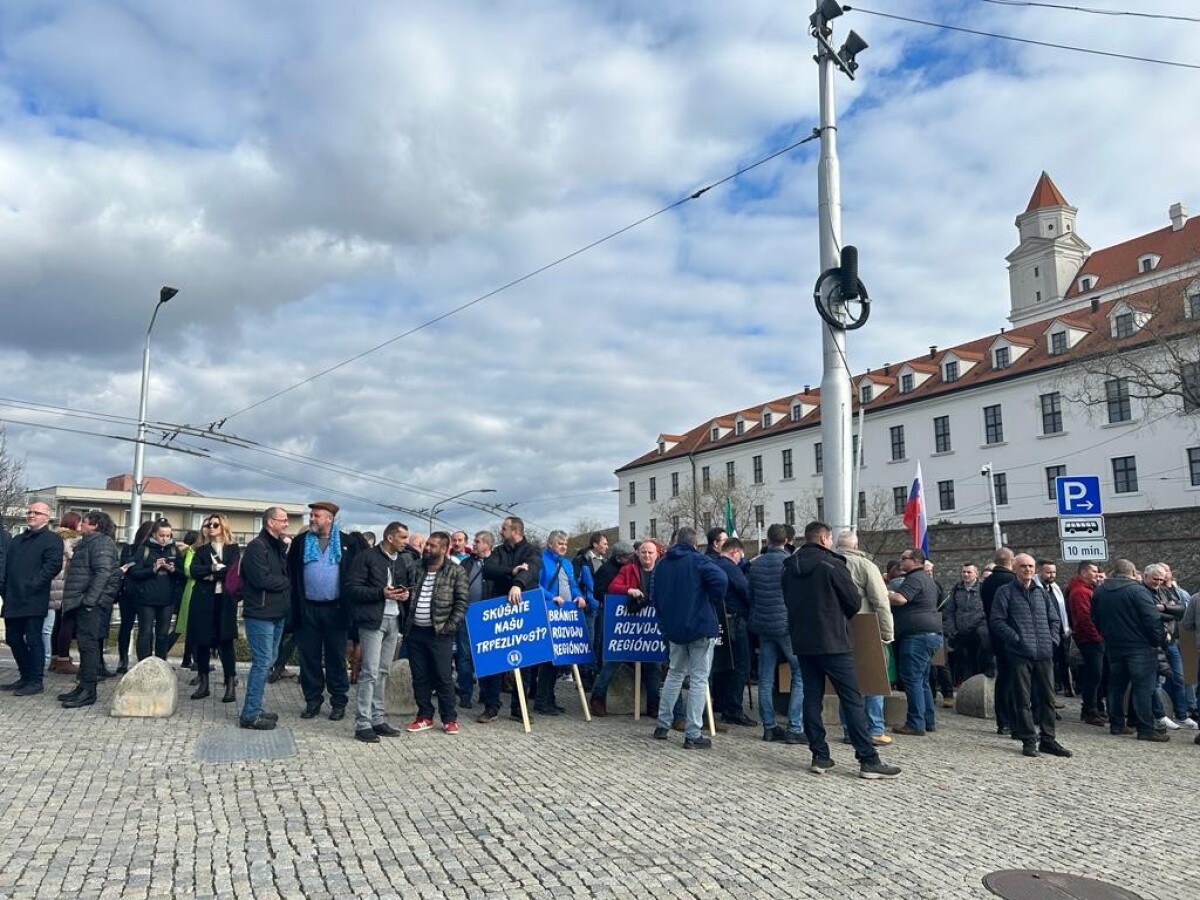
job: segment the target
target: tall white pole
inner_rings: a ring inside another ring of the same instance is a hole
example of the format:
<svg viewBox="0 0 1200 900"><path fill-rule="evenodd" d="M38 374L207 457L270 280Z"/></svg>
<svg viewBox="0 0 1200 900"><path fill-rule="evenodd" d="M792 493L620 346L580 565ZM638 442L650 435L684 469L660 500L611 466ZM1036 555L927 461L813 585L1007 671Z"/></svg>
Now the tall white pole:
<svg viewBox="0 0 1200 900"><path fill-rule="evenodd" d="M995 482L992 465L989 461L984 468L987 483L991 517L993 534L994 548L998 550L1003 544L995 488Z"/></svg>
<svg viewBox="0 0 1200 900"><path fill-rule="evenodd" d="M155 307L146 334L143 354L140 397L131 490L130 513L127 525L127 543L132 544L141 519L141 502L144 489L144 471L145 437L147 429L148 395L150 364L151 334L158 312L162 304L161 300Z"/></svg>
<svg viewBox="0 0 1200 900"><path fill-rule="evenodd" d="M845 354L845 331L832 329L822 321L823 375L821 385L821 436L823 448L823 491L825 516L835 535L849 527L851 506L850 483L851 455L849 451L852 405L850 375ZM820 105L820 154L818 172L818 221L821 272L839 266L841 253L841 219L840 176L836 140L836 118L834 86L836 71L831 53L818 41Z"/></svg>

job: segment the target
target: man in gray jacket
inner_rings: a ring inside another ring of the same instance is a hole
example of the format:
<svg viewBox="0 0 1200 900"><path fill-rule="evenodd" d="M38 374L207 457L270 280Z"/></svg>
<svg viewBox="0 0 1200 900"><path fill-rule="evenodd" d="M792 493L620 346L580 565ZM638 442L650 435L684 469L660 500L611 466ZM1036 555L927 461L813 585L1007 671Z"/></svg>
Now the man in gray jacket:
<svg viewBox="0 0 1200 900"><path fill-rule="evenodd" d="M879 568L866 553L858 549L858 537L856 532L847 530L839 534L836 544L838 552L844 556L852 579L862 601L861 612L875 614L882 642L886 644L893 642L894 621L886 586ZM883 695L865 695L864 700L869 733L873 743L877 745L887 745L892 743L892 739L885 731Z"/></svg>
<svg viewBox="0 0 1200 900"><path fill-rule="evenodd" d="M64 708L78 708L93 705L97 700L96 686L100 678L101 656L101 642L104 634L105 612L111 609L120 579L118 550L114 540L115 526L108 514L98 511L85 513L80 523L81 537L75 549L64 579L62 610L64 614L75 610L76 632L80 661L78 680L74 690L56 696Z"/></svg>

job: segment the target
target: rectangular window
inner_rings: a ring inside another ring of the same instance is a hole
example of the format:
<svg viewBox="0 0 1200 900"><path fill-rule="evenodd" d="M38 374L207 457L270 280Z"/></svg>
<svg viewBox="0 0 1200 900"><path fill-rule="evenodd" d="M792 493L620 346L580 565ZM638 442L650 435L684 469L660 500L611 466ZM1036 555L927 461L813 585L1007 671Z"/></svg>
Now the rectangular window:
<svg viewBox="0 0 1200 900"><path fill-rule="evenodd" d="M865 491L860 491L857 498L858 506L858 514L859 526L861 529L861 523L867 516L867 500Z"/></svg>
<svg viewBox="0 0 1200 900"><path fill-rule="evenodd" d="M711 430L710 437L711 441L715 442L719 440L720 434L719 427L714 426Z"/></svg>
<svg viewBox="0 0 1200 900"><path fill-rule="evenodd" d="M914 375L910 373L902 374L900 381L900 393L909 393L913 391L914 387Z"/></svg>
<svg viewBox="0 0 1200 900"><path fill-rule="evenodd" d="M649 536L652 538L658 538L657 527L657 519L652 517L649 521Z"/></svg>
<svg viewBox="0 0 1200 900"><path fill-rule="evenodd" d="M1040 395L1039 399L1041 412L1042 430L1043 435L1057 434L1063 432L1063 420L1061 404L1061 396L1059 392L1052 392Z"/></svg>
<svg viewBox="0 0 1200 900"><path fill-rule="evenodd" d="M671 497L674 498L679 496L679 474L676 472L671 473Z"/></svg>
<svg viewBox="0 0 1200 900"><path fill-rule="evenodd" d="M763 428L769 428L773 423L773 415L771 411L767 411L763 413L762 420L762 424Z"/></svg>
<svg viewBox="0 0 1200 900"><path fill-rule="evenodd" d="M802 417L802 405L798 403L791 405L791 417L792 421L799 421Z"/></svg>
<svg viewBox="0 0 1200 900"><path fill-rule="evenodd" d="M857 465L859 457L859 439L858 435L852 435L852 465ZM864 467L866 465L865 454L865 448L864 450L861 462Z"/></svg>
<svg viewBox="0 0 1200 900"><path fill-rule="evenodd" d="M726 464L726 488L733 489L736 483L735 474L735 461L728 461Z"/></svg>
<svg viewBox="0 0 1200 900"><path fill-rule="evenodd" d="M703 466L701 470L702 482L702 489L703 493L710 493L711 483L710 470L710 466Z"/></svg>
<svg viewBox="0 0 1200 900"><path fill-rule="evenodd" d="M704 530L706 531L712 527L712 512L706 512L702 514L702 521Z"/></svg>
<svg viewBox="0 0 1200 900"><path fill-rule="evenodd" d="M1119 377L1105 381L1106 402L1108 419L1109 424L1130 421L1132 417L1128 382L1127 378Z"/></svg>
<svg viewBox="0 0 1200 900"><path fill-rule="evenodd" d="M1184 412L1191 412L1200 408L1200 362L1190 362L1182 364L1180 378L1183 407Z"/></svg>
<svg viewBox="0 0 1200 900"><path fill-rule="evenodd" d="M680 517L677 515L671 516L672 537L678 531L680 524Z"/></svg>
<svg viewBox="0 0 1200 900"><path fill-rule="evenodd" d="M752 458L753 484L763 484L764 479L763 466L763 457L760 455L756 455Z"/></svg>
<svg viewBox="0 0 1200 900"><path fill-rule="evenodd" d="M1059 331L1052 334L1050 338L1050 351L1051 355L1063 355L1067 350L1067 336L1066 332Z"/></svg>
<svg viewBox="0 0 1200 900"><path fill-rule="evenodd" d="M784 524L791 525L795 525L795 501L785 501L783 505L783 512Z"/></svg>
<svg viewBox="0 0 1200 900"><path fill-rule="evenodd" d="M860 395L861 397L860 403L869 403L873 398L873 384L867 384L862 386Z"/></svg>
<svg viewBox="0 0 1200 900"><path fill-rule="evenodd" d="M824 512L824 504L823 497L816 497L816 518L823 522L825 517Z"/></svg>
<svg viewBox="0 0 1200 900"><path fill-rule="evenodd" d="M985 443L989 445L1003 443L1003 433L1002 409L1000 404L984 407L985 433Z"/></svg>
<svg viewBox="0 0 1200 900"><path fill-rule="evenodd" d="M998 370L1008 368L1011 364L1011 348L1004 346L996 349L994 355L995 362L993 367Z"/></svg>
<svg viewBox="0 0 1200 900"><path fill-rule="evenodd" d="M791 449L784 449L781 454L782 458L782 478L789 479L793 477L793 458Z"/></svg>
<svg viewBox="0 0 1200 900"><path fill-rule="evenodd" d="M1193 486L1200 486L1200 447L1188 448L1188 460L1190 476L1190 484Z"/></svg>
<svg viewBox="0 0 1200 900"><path fill-rule="evenodd" d="M946 416L939 416L934 418L935 452L940 453L950 452L952 448L951 444L950 419L948 415Z"/></svg>
<svg viewBox="0 0 1200 900"><path fill-rule="evenodd" d="M814 458L815 474L822 474L823 470L823 448L821 442L817 442L814 446Z"/></svg>
<svg viewBox="0 0 1200 900"><path fill-rule="evenodd" d="M744 432L744 421L738 420L735 424L735 435L742 435Z"/></svg>
<svg viewBox="0 0 1200 900"><path fill-rule="evenodd" d="M907 505L908 489L903 486L898 486L893 488L893 493L894 513L899 516L903 515Z"/></svg>
<svg viewBox="0 0 1200 900"><path fill-rule="evenodd" d="M1134 321L1132 313L1127 312L1116 315L1113 321L1114 333L1114 337L1119 338L1124 338L1132 336L1134 332Z"/></svg>
<svg viewBox="0 0 1200 900"><path fill-rule="evenodd" d="M1065 465L1046 466L1045 470L1047 487L1047 496L1049 500L1054 501L1057 499L1056 486L1056 479L1067 474Z"/></svg>
<svg viewBox="0 0 1200 900"><path fill-rule="evenodd" d="M637 539L636 521L629 521L629 538L632 542Z"/></svg>
<svg viewBox="0 0 1200 900"><path fill-rule="evenodd" d="M947 383L951 383L956 382L959 378L959 363L955 360L945 362L943 369L944 374L942 379Z"/></svg>
<svg viewBox="0 0 1200 900"><path fill-rule="evenodd" d="M761 533L765 527L765 510L763 505L757 505L754 507L754 511L756 530L756 534L762 535Z"/></svg>
<svg viewBox="0 0 1200 900"><path fill-rule="evenodd" d="M1007 479L1006 473L994 473L993 480L997 505L1008 505Z"/></svg>
<svg viewBox="0 0 1200 900"><path fill-rule="evenodd" d="M905 459L905 448L904 425L891 426L889 430L890 435L891 457L893 461Z"/></svg>
<svg viewBox="0 0 1200 900"><path fill-rule="evenodd" d="M1138 491L1138 481L1136 461L1136 457L1132 456L1112 458L1114 493L1133 493Z"/></svg>
<svg viewBox="0 0 1200 900"><path fill-rule="evenodd" d="M1200 292L1188 296L1188 306L1189 318L1200 318Z"/></svg>
<svg viewBox="0 0 1200 900"><path fill-rule="evenodd" d="M649 502L655 502L657 498L656 477L650 477L649 482Z"/></svg>
<svg viewBox="0 0 1200 900"><path fill-rule="evenodd" d="M938 481L939 508L943 511L953 510L955 506L954 484L953 480Z"/></svg>
<svg viewBox="0 0 1200 900"><path fill-rule="evenodd" d="M629 505L636 505L636 484L633 480L628 483L628 499Z"/></svg>

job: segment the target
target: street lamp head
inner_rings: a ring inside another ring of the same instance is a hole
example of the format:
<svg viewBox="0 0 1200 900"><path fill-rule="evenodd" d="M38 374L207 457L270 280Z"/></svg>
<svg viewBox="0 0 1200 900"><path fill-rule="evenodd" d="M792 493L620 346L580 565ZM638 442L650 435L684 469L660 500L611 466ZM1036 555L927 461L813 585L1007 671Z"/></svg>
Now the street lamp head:
<svg viewBox="0 0 1200 900"><path fill-rule="evenodd" d="M847 71L852 73L858 69L858 64L856 60L857 55L870 46L855 31L851 30L846 40L837 55L843 66Z"/></svg>
<svg viewBox="0 0 1200 900"><path fill-rule="evenodd" d="M166 303L178 294L178 289L164 285L160 290L160 296L159 303L161 304Z"/></svg>

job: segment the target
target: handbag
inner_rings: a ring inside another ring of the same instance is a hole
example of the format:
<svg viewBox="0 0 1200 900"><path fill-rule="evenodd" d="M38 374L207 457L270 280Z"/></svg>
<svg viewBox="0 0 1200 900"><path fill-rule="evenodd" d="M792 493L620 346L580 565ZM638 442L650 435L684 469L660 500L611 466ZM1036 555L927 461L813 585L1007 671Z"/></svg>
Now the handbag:
<svg viewBox="0 0 1200 900"><path fill-rule="evenodd" d="M235 600L240 600L243 588L243 581L241 571L241 564L242 558L240 553L236 565L228 567L225 572L224 581L224 592Z"/></svg>

